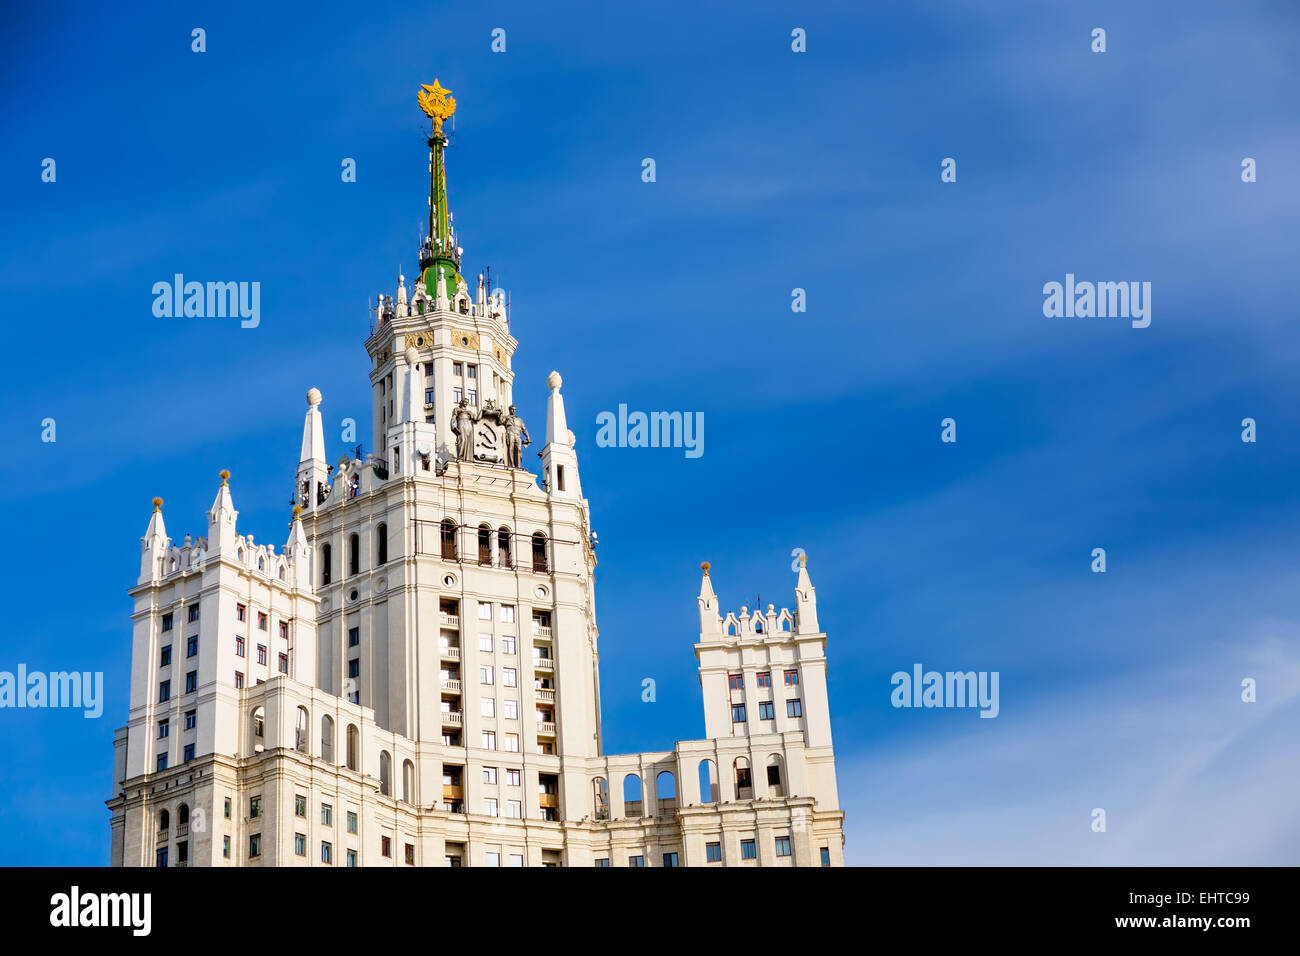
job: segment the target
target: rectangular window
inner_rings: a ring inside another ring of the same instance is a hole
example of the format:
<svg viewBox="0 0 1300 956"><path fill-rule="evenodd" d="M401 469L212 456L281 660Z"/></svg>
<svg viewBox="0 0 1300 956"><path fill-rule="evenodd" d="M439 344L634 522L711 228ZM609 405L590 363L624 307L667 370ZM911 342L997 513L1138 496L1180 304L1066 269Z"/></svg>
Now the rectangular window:
<svg viewBox="0 0 1300 956"><path fill-rule="evenodd" d="M159 702L167 702L170 698L170 681L164 681L160 682L159 689Z"/></svg>
<svg viewBox="0 0 1300 956"><path fill-rule="evenodd" d="M299 833L295 833L294 838L294 849L295 855L302 856L306 856L306 835Z"/></svg>
<svg viewBox="0 0 1300 956"><path fill-rule="evenodd" d="M485 865L489 867L500 867L500 852L488 851L485 854Z"/></svg>
<svg viewBox="0 0 1300 956"><path fill-rule="evenodd" d="M469 364L466 369L467 374L466 377L470 379L477 379L477 365Z"/></svg>
<svg viewBox="0 0 1300 956"><path fill-rule="evenodd" d="M795 686L799 683L797 670L786 670L784 673L784 682L786 686Z"/></svg>
<svg viewBox="0 0 1300 956"><path fill-rule="evenodd" d="M157 755L156 766L156 771L163 771L167 769L168 761L168 755L165 753L161 753Z"/></svg>
<svg viewBox="0 0 1300 956"><path fill-rule="evenodd" d="M249 858L260 857L260 834L252 834L249 838Z"/></svg>
<svg viewBox="0 0 1300 956"><path fill-rule="evenodd" d="M185 683L185 693L192 693L196 691L197 687L197 671L191 671L186 674Z"/></svg>
<svg viewBox="0 0 1300 956"><path fill-rule="evenodd" d="M288 665L289 659L287 653L280 653L278 656L278 670L280 674L288 674Z"/></svg>
<svg viewBox="0 0 1300 956"><path fill-rule="evenodd" d="M323 826L332 827L332 805L323 803L321 805L321 825Z"/></svg>
<svg viewBox="0 0 1300 956"><path fill-rule="evenodd" d="M663 853L663 866L669 868L674 868L678 866L678 854L675 852Z"/></svg>
<svg viewBox="0 0 1300 956"><path fill-rule="evenodd" d="M481 716L488 717L495 717L495 700L492 698L485 697L481 699Z"/></svg>
<svg viewBox="0 0 1300 956"><path fill-rule="evenodd" d="M468 392L469 404L475 407L478 403L478 394L476 389L469 389Z"/></svg>
<svg viewBox="0 0 1300 956"><path fill-rule="evenodd" d="M741 855L742 859L756 859L756 841L752 839L741 841Z"/></svg>
<svg viewBox="0 0 1300 956"><path fill-rule="evenodd" d="M498 781L498 771L496 767L483 767L483 781L487 784L496 785Z"/></svg>
<svg viewBox="0 0 1300 956"><path fill-rule="evenodd" d="M801 701L798 699L792 699L787 701L787 716L794 718L802 716Z"/></svg>
<svg viewBox="0 0 1300 956"><path fill-rule="evenodd" d="M503 636L501 639L501 645L502 653L508 655L515 655L517 652L517 645L516 638L512 636Z"/></svg>
<svg viewBox="0 0 1300 956"><path fill-rule="evenodd" d="M381 836L381 855L386 858L391 858L392 853L391 844L391 837L387 836Z"/></svg>
<svg viewBox="0 0 1300 956"><path fill-rule="evenodd" d="M173 626L173 614L169 612L163 615L161 628L163 632L168 632L172 630Z"/></svg>
<svg viewBox="0 0 1300 956"><path fill-rule="evenodd" d="M169 736L169 722L166 718L158 722L158 738L161 739Z"/></svg>
<svg viewBox="0 0 1300 956"><path fill-rule="evenodd" d="M424 400L426 405L430 405L434 404L434 399L435 389L425 389L425 396Z"/></svg>
<svg viewBox="0 0 1300 956"><path fill-rule="evenodd" d="M764 701L759 703L759 716L760 720L774 720L774 706L772 701Z"/></svg>
<svg viewBox="0 0 1300 956"><path fill-rule="evenodd" d="M357 834L358 830L358 816L356 812L352 811L348 811L346 814L346 818L347 832L351 834Z"/></svg>
<svg viewBox="0 0 1300 956"><path fill-rule="evenodd" d="M305 818L307 814L307 798L303 795L295 795L295 801L294 812L297 817Z"/></svg>
<svg viewBox="0 0 1300 956"><path fill-rule="evenodd" d="M197 714L196 710L191 710L184 713L184 730L192 730L196 728L197 718Z"/></svg>
<svg viewBox="0 0 1300 956"><path fill-rule="evenodd" d="M354 679L359 678L359 659L355 658L348 661L348 677Z"/></svg>
<svg viewBox="0 0 1300 956"><path fill-rule="evenodd" d="M629 858L629 867L644 867L644 857L641 855L631 855Z"/></svg>
<svg viewBox="0 0 1300 956"><path fill-rule="evenodd" d="M196 750L196 745L192 743L185 745L183 749L183 761L187 762L194 759Z"/></svg>
<svg viewBox="0 0 1300 956"><path fill-rule="evenodd" d="M257 619L257 623L258 629L263 631L267 630L268 624L268 615L264 612L258 612Z"/></svg>
<svg viewBox="0 0 1300 956"><path fill-rule="evenodd" d="M197 635L192 635L187 640L187 658L196 656L198 652L198 647L199 639Z"/></svg>
<svg viewBox="0 0 1300 956"><path fill-rule="evenodd" d="M404 844L405 864L413 866L415 863L415 850L414 845L410 843Z"/></svg>
<svg viewBox="0 0 1300 956"><path fill-rule="evenodd" d="M321 862L328 865L332 863L332 845L328 842L321 842Z"/></svg>
<svg viewBox="0 0 1300 956"><path fill-rule="evenodd" d="M518 702L514 700L503 700L503 715L505 719L518 720Z"/></svg>
<svg viewBox="0 0 1300 956"><path fill-rule="evenodd" d="M484 750L496 750L495 732L485 731L481 735L481 745Z"/></svg>
<svg viewBox="0 0 1300 956"><path fill-rule="evenodd" d="M524 859L522 854L510 854L509 859L509 867L518 867L522 868L524 865Z"/></svg>
<svg viewBox="0 0 1300 956"><path fill-rule="evenodd" d="M237 621L242 622L246 621L247 615L247 606L241 603L237 605Z"/></svg>
<svg viewBox="0 0 1300 956"><path fill-rule="evenodd" d="M225 835L223 838L223 844L222 855L224 859L229 859L230 855L230 849L231 839L229 835Z"/></svg>
<svg viewBox="0 0 1300 956"><path fill-rule="evenodd" d="M824 867L828 867L831 865L829 849L828 847L820 847L820 864Z"/></svg>
<svg viewBox="0 0 1300 956"><path fill-rule="evenodd" d="M223 811L225 819L230 819L232 811L232 800L228 797L224 799Z"/></svg>
<svg viewBox="0 0 1300 956"><path fill-rule="evenodd" d="M744 704L740 705L732 705L732 719L733 723L742 723L746 721L746 710Z"/></svg>
<svg viewBox="0 0 1300 956"><path fill-rule="evenodd" d="M242 658L246 656L246 648L245 639L242 637L236 637L236 655Z"/></svg>
<svg viewBox="0 0 1300 956"><path fill-rule="evenodd" d="M514 623L516 619L515 616L515 606L504 604L500 606L500 619L502 623Z"/></svg>
<svg viewBox="0 0 1300 956"><path fill-rule="evenodd" d="M159 666L162 667L169 666L171 662L171 657L172 647L170 644L161 648Z"/></svg>
<svg viewBox="0 0 1300 956"><path fill-rule="evenodd" d="M520 786L520 770L516 769L507 769L506 774L506 785L516 787Z"/></svg>
<svg viewBox="0 0 1300 956"><path fill-rule="evenodd" d="M453 402L458 405L462 399L463 393L462 387L456 385L453 389Z"/></svg>
<svg viewBox="0 0 1300 956"><path fill-rule="evenodd" d="M480 634L479 643L479 647L480 651L490 653L493 651L493 634Z"/></svg>
<svg viewBox="0 0 1300 956"><path fill-rule="evenodd" d="M454 376L463 376L463 364L460 362L453 362L452 371Z"/></svg>
<svg viewBox="0 0 1300 956"><path fill-rule="evenodd" d="M511 800L507 802L507 811L506 816L509 818L518 819L522 819L522 803L518 800Z"/></svg>
<svg viewBox="0 0 1300 956"><path fill-rule="evenodd" d="M245 680L243 672L235 672L235 688L239 689L245 687Z"/></svg>
<svg viewBox="0 0 1300 956"><path fill-rule="evenodd" d="M359 627L353 627L349 629L348 636L348 647L354 647L359 645Z"/></svg>
<svg viewBox="0 0 1300 956"><path fill-rule="evenodd" d="M610 867L610 862L609 858L596 858L593 864L597 867Z"/></svg>
<svg viewBox="0 0 1300 956"><path fill-rule="evenodd" d="M480 602L478 605L478 617L480 620L491 621L493 605L488 602Z"/></svg>
<svg viewBox="0 0 1300 956"><path fill-rule="evenodd" d="M503 685L507 687L518 687L517 668L505 667L502 672L503 674Z"/></svg>
<svg viewBox="0 0 1300 956"><path fill-rule="evenodd" d="M267 649L265 645L258 644L257 647L257 663L264 666L267 662Z"/></svg>
<svg viewBox="0 0 1300 956"><path fill-rule="evenodd" d="M728 677L729 683L729 688L732 690L743 690L743 675L739 674L733 674Z"/></svg>
<svg viewBox="0 0 1300 956"><path fill-rule="evenodd" d="M483 803L483 814L495 817L498 816L498 800L495 798L484 798Z"/></svg>
<svg viewBox="0 0 1300 956"><path fill-rule="evenodd" d="M349 867L357 867L357 856L355 850L348 850L346 854L346 865Z"/></svg>
<svg viewBox="0 0 1300 956"><path fill-rule="evenodd" d="M706 862L720 862L722 858L721 847L720 842L711 842L706 844Z"/></svg>
<svg viewBox="0 0 1300 956"><path fill-rule="evenodd" d="M491 665L480 666L480 682L485 685L492 685L494 682L494 671Z"/></svg>
<svg viewBox="0 0 1300 956"><path fill-rule="evenodd" d="M789 836L779 836L775 838L776 857L789 857L791 854L791 842Z"/></svg>
<svg viewBox="0 0 1300 956"><path fill-rule="evenodd" d="M260 816L261 796L254 796L250 798L249 807L249 815L250 819Z"/></svg>
<svg viewBox="0 0 1300 956"><path fill-rule="evenodd" d="M188 605L187 612L187 620L191 623L198 621L200 617L200 607L198 603Z"/></svg>
<svg viewBox="0 0 1300 956"><path fill-rule="evenodd" d="M519 735L515 733L507 733L505 736L505 744L504 751L516 753L519 752Z"/></svg>
<svg viewBox="0 0 1300 956"><path fill-rule="evenodd" d="M771 688L771 673L770 672L761 672L756 675L757 681L757 686L761 688Z"/></svg>

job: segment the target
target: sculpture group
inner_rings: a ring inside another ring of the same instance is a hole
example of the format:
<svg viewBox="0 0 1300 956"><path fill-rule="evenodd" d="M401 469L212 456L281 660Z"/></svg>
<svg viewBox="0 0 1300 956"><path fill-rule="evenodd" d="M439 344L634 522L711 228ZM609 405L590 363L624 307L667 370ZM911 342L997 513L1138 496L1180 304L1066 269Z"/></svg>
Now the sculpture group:
<svg viewBox="0 0 1300 956"><path fill-rule="evenodd" d="M493 399L487 399L481 412L471 408L467 399L462 398L453 413L450 428L457 438L456 459L466 461L479 461L504 464L512 468L522 468L522 448L532 443L522 419L516 413L516 406L512 405L505 410L498 407Z"/></svg>

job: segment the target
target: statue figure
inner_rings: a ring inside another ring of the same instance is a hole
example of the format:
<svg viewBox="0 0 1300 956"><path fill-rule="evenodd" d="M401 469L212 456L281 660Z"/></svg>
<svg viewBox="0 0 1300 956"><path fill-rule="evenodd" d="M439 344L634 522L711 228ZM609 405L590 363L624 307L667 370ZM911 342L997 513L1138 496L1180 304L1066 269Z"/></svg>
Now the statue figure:
<svg viewBox="0 0 1300 956"><path fill-rule="evenodd" d="M474 457L474 443L475 423L478 417L469 407L467 398L462 398L454 411L451 423L451 430L457 437L457 459L462 460L472 461Z"/></svg>
<svg viewBox="0 0 1300 956"><path fill-rule="evenodd" d="M522 468L522 448L532 442L521 418L516 415L516 405L510 405L505 416L502 416L501 423L505 431L506 463L510 468Z"/></svg>

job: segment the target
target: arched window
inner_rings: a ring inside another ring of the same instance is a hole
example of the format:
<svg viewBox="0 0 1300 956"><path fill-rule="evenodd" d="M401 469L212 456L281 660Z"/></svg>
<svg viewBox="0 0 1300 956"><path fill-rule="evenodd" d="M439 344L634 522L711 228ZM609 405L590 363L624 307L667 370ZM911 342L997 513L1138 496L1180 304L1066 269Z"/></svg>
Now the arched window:
<svg viewBox="0 0 1300 956"><path fill-rule="evenodd" d="M253 748L254 750L264 743L265 725L265 720L264 709L259 706L253 710L251 717L251 724Z"/></svg>
<svg viewBox="0 0 1300 956"><path fill-rule="evenodd" d="M380 794L387 796L391 796L391 757L387 751L381 751L380 760Z"/></svg>
<svg viewBox="0 0 1300 956"><path fill-rule="evenodd" d="M386 523L380 523L376 528L376 565L384 565L388 559L387 527Z"/></svg>
<svg viewBox="0 0 1300 956"><path fill-rule="evenodd" d="M785 778L782 757L778 754L771 754L767 761L766 771L768 792L769 797L783 797L785 793Z"/></svg>
<svg viewBox="0 0 1300 956"><path fill-rule="evenodd" d="M359 749L358 732L355 725L349 724L346 734L346 765L348 769L354 771L358 770L359 762Z"/></svg>
<svg viewBox="0 0 1300 956"><path fill-rule="evenodd" d="M164 832L168 831L170 826L170 815L168 810L164 808L160 811L158 819L158 827L159 831Z"/></svg>
<svg viewBox="0 0 1300 956"><path fill-rule="evenodd" d="M677 806L677 798L675 776L671 771L661 771L656 777L656 796L658 812L662 813Z"/></svg>
<svg viewBox="0 0 1300 956"><path fill-rule="evenodd" d="M596 777L593 781L593 797L592 816L594 820L600 821L609 819L609 802L608 785L605 777Z"/></svg>
<svg viewBox="0 0 1300 956"><path fill-rule="evenodd" d="M547 572L548 568L546 544L546 536L541 532L535 532L532 536L532 569L536 572Z"/></svg>
<svg viewBox="0 0 1300 956"><path fill-rule="evenodd" d="M403 762L402 789L402 801L411 804L415 803L415 782L414 765L409 759Z"/></svg>
<svg viewBox="0 0 1300 956"><path fill-rule="evenodd" d="M478 551L478 561L480 565L491 565L492 561L492 533L490 527L486 524L481 524L478 529L477 535Z"/></svg>
<svg viewBox="0 0 1300 956"><path fill-rule="evenodd" d="M752 775L749 763L746 757L737 757L734 763L736 794L737 800L752 800L754 795Z"/></svg>
<svg viewBox="0 0 1300 956"><path fill-rule="evenodd" d="M701 760L698 768L701 803L716 803L718 799L718 784L716 766L711 759Z"/></svg>
<svg viewBox="0 0 1300 956"><path fill-rule="evenodd" d="M331 583L332 548L329 542L322 544L321 553L321 581L322 585L327 585Z"/></svg>
<svg viewBox="0 0 1300 956"><path fill-rule="evenodd" d="M444 519L440 524L441 555L444 560L456 560L456 524L449 519Z"/></svg>
<svg viewBox="0 0 1300 956"><path fill-rule="evenodd" d="M177 817L178 826L187 826L189 822L189 809L187 804L183 803L179 805Z"/></svg>
<svg viewBox="0 0 1300 956"><path fill-rule="evenodd" d="M308 712L305 707L299 706L297 712L295 731L295 749L300 752L305 753L309 752L308 738L309 718Z"/></svg>
<svg viewBox="0 0 1300 956"><path fill-rule="evenodd" d="M640 817L642 813L642 782L640 776L634 773L630 773L625 776L623 784L624 808L626 817Z"/></svg>
<svg viewBox="0 0 1300 956"><path fill-rule="evenodd" d="M360 542L359 535L354 533L349 538L349 575L357 575L360 571Z"/></svg>
<svg viewBox="0 0 1300 956"><path fill-rule="evenodd" d="M498 559L498 566L505 568L514 568L511 560L510 539L510 532L508 528L503 526L498 530L497 537Z"/></svg>
<svg viewBox="0 0 1300 956"><path fill-rule="evenodd" d="M320 755L323 760L332 763L333 759L334 737L334 724L332 718L328 715L323 715L321 723L321 748Z"/></svg>

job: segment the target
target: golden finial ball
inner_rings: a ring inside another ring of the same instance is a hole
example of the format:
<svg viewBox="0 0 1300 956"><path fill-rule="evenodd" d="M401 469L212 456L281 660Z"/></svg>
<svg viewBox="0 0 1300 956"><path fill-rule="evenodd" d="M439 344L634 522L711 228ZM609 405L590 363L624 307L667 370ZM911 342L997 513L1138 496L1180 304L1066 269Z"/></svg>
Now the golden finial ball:
<svg viewBox="0 0 1300 956"><path fill-rule="evenodd" d="M303 507L300 505L295 505L292 512L295 519L299 517L303 511Z"/></svg>
<svg viewBox="0 0 1300 956"><path fill-rule="evenodd" d="M222 483L225 484L230 476L230 473L228 469L223 469L219 475L222 480Z"/></svg>
<svg viewBox="0 0 1300 956"><path fill-rule="evenodd" d="M701 569L706 576L708 574L711 566L709 562L706 561L701 563Z"/></svg>
<svg viewBox="0 0 1300 956"><path fill-rule="evenodd" d="M806 565L807 559L807 553L801 553L798 560L801 567Z"/></svg>
<svg viewBox="0 0 1300 956"><path fill-rule="evenodd" d="M152 501L155 511L160 510L164 500L160 497L154 497Z"/></svg>

